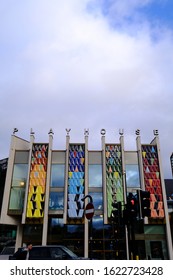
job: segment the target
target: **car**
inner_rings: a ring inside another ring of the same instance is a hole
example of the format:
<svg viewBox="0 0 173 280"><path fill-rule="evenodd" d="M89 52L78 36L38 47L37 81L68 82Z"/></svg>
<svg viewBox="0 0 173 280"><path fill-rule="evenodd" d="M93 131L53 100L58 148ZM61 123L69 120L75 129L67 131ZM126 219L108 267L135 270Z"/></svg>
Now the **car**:
<svg viewBox="0 0 173 280"><path fill-rule="evenodd" d="M13 247L4 247L1 253L0 254L0 260L8 260L10 255L14 254L15 250L15 249L14 245Z"/></svg>
<svg viewBox="0 0 173 280"><path fill-rule="evenodd" d="M49 245L43 246L39 245L41 246L32 246L32 249L27 252L25 249L26 248L19 248L17 252L12 256L9 257L10 260L24 259L29 260L75 260L86 259L82 257L79 257L69 249L66 247L62 245ZM22 257L21 255L22 253Z"/></svg>

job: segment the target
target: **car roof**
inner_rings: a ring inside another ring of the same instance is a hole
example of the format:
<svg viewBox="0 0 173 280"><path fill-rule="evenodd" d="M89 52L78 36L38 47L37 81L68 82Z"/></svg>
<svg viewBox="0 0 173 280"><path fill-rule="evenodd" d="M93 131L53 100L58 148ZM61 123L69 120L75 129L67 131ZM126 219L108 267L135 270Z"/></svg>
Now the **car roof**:
<svg viewBox="0 0 173 280"><path fill-rule="evenodd" d="M62 245L34 245L31 247L49 247L47 248L52 247L59 247L63 248L68 249L68 248Z"/></svg>

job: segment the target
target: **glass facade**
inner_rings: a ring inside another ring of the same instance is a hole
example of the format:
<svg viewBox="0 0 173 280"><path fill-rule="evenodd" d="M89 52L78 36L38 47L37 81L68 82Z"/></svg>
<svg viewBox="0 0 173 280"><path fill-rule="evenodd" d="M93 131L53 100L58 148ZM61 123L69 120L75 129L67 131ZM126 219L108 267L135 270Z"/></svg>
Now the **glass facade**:
<svg viewBox="0 0 173 280"><path fill-rule="evenodd" d="M32 242L33 245L41 245L42 240L42 236L43 226L42 224L25 224L23 228L23 237L22 242L23 244L27 244L28 242Z"/></svg>
<svg viewBox="0 0 173 280"><path fill-rule="evenodd" d="M113 225L112 224L108 225L103 224L103 215L95 215L93 219L92 226L92 231L89 230L89 256L95 259L101 260L106 259L106 260L117 259L124 259L126 258L125 253L125 245L119 237ZM90 239L91 235L92 233L92 239L91 237Z"/></svg>
<svg viewBox="0 0 173 280"><path fill-rule="evenodd" d="M90 189L92 187L101 188L102 186L102 165L100 164L90 164L89 167L89 185Z"/></svg>
<svg viewBox="0 0 173 280"><path fill-rule="evenodd" d="M51 191L50 193L49 200L49 210L60 210L64 208L64 192L55 192Z"/></svg>
<svg viewBox="0 0 173 280"><path fill-rule="evenodd" d="M52 164L51 169L51 178L50 187L64 187L65 181L65 164Z"/></svg>
<svg viewBox="0 0 173 280"><path fill-rule="evenodd" d="M92 197L95 210L103 210L103 193L101 192L89 192L89 195L93 196Z"/></svg>
<svg viewBox="0 0 173 280"><path fill-rule="evenodd" d="M92 197L95 210L103 210L103 200L102 183L102 166L99 164L89 164L89 174L88 172L89 180L89 194Z"/></svg>
<svg viewBox="0 0 173 280"><path fill-rule="evenodd" d="M63 223L63 219L61 218L49 218L48 225L48 233L47 244L59 244L67 246L70 249L79 256L83 256L84 254L84 225L67 225Z"/></svg>
<svg viewBox="0 0 173 280"><path fill-rule="evenodd" d="M65 177L65 164L56 163L51 165L51 169L50 186L49 205L49 210L63 210L64 208L64 195Z"/></svg>
<svg viewBox="0 0 173 280"><path fill-rule="evenodd" d="M22 210L23 208L25 192L26 185L28 173L28 164L14 164L13 174L12 179L11 190L9 204L9 210Z"/></svg>
<svg viewBox="0 0 173 280"><path fill-rule="evenodd" d="M125 169L126 167L126 182L127 188L132 188L137 189L135 188L140 188L140 181L139 172L139 168L137 164L126 164Z"/></svg>

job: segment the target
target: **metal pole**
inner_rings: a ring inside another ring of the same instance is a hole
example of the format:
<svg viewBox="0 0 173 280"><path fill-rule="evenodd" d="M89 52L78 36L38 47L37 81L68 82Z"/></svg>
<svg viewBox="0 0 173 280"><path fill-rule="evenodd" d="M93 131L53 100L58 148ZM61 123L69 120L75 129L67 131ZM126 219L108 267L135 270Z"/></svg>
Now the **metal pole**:
<svg viewBox="0 0 173 280"><path fill-rule="evenodd" d="M129 252L129 236L128 227L129 226L125 225L125 233L126 249L126 255L128 261L130 259ZM127 194L126 179L126 173L124 170L123 175L123 177L124 181L123 179L124 194L124 203L126 206L127 202Z"/></svg>
<svg viewBox="0 0 173 280"><path fill-rule="evenodd" d="M121 133L121 131L119 132L121 136L120 135L120 140L122 156L122 162L123 174L122 172L123 178L123 191L124 205L128 204L127 203L127 190L126 179L125 162L124 145L124 141L123 130ZM129 238L128 227L129 226L125 225L125 234L126 250L126 257L128 261L129 259Z"/></svg>
<svg viewBox="0 0 173 280"><path fill-rule="evenodd" d="M93 254L93 241L92 238L93 240L92 233L93 226L92 223L92 217L90 220L90 257L92 260Z"/></svg>
<svg viewBox="0 0 173 280"><path fill-rule="evenodd" d="M89 237L90 243L90 258L92 259L93 254L92 253L93 249L92 246L93 248L92 244L93 246L92 235L92 227L93 229L92 221L92 217L90 220L89 227L89 231L90 239ZM81 200L83 201L87 198L91 199L90 200L90 203L93 203L93 200L91 196L89 195L84 196Z"/></svg>

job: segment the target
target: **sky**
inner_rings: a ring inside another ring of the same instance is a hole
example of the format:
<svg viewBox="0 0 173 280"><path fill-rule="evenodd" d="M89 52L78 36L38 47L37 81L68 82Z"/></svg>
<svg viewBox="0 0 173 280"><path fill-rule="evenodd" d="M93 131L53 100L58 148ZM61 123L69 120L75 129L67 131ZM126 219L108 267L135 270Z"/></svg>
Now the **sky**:
<svg viewBox="0 0 173 280"><path fill-rule="evenodd" d="M51 127L54 132L53 149L65 149L66 133L66 128L71 128L70 135L70 142L84 142L84 129L89 129L89 149L101 149L101 129L106 129L106 143L119 143L119 129L124 129L125 150L136 150L136 129L140 129L141 141L144 145L150 143L154 137L153 130L158 129L161 150L162 164L165 178L172 178L170 163L170 156L173 151L173 56L173 0L29 0L0 0L0 146L0 159L8 157L12 132L14 128L18 128L16 135L26 140L30 140L30 128L35 132L35 142L48 142L48 133Z"/></svg>

